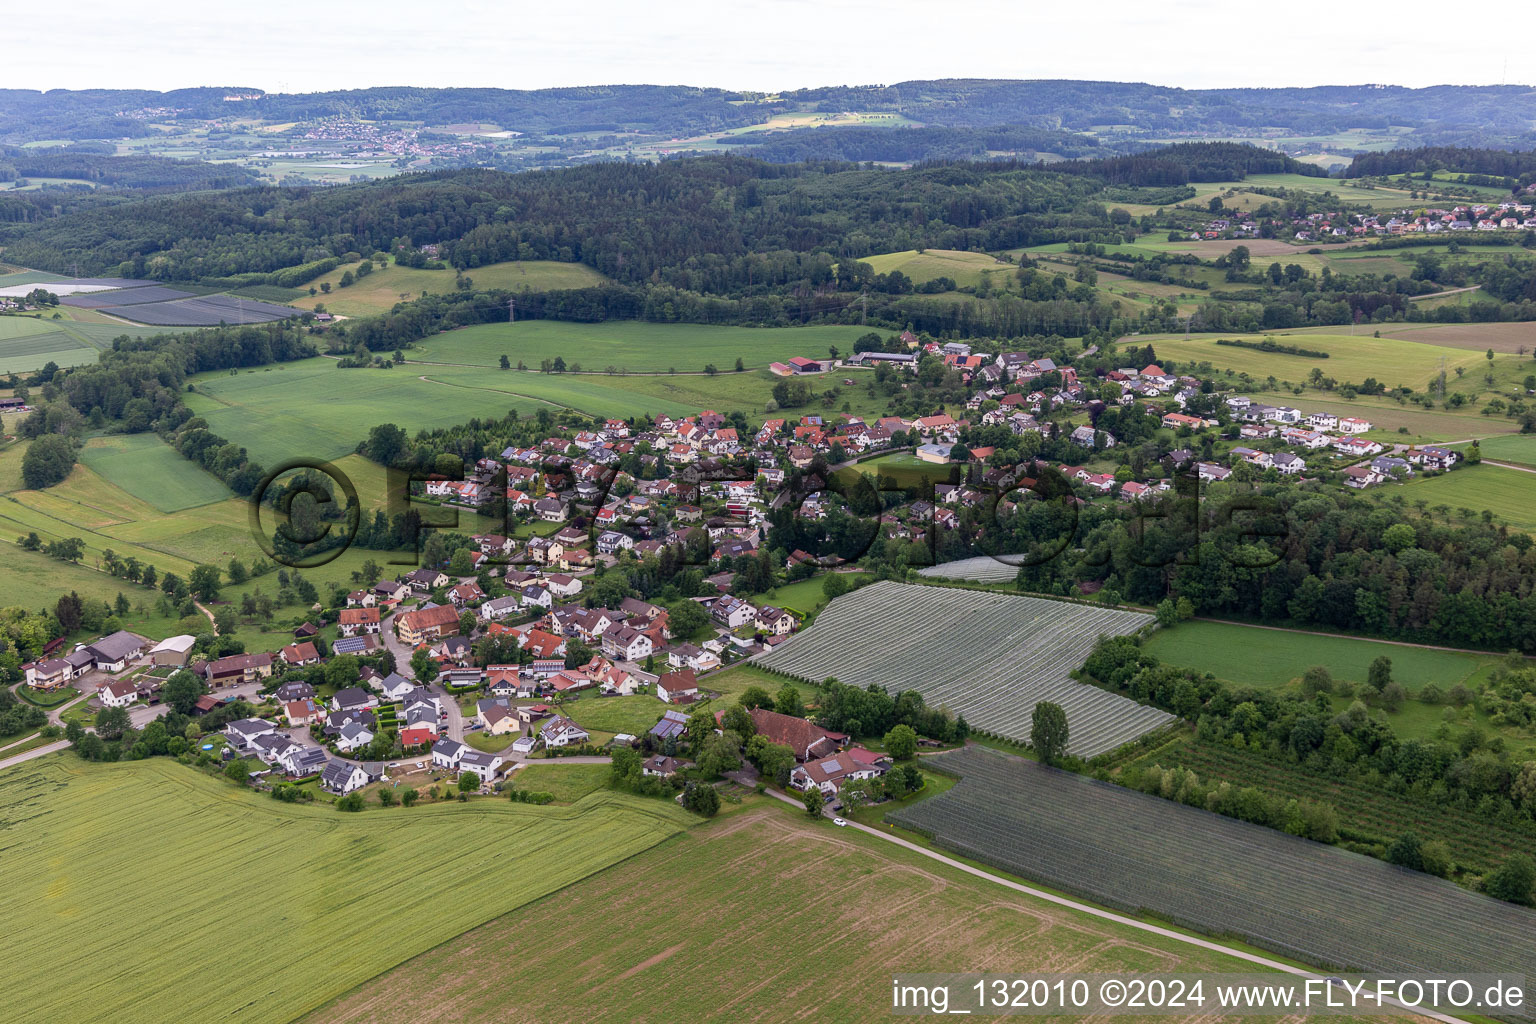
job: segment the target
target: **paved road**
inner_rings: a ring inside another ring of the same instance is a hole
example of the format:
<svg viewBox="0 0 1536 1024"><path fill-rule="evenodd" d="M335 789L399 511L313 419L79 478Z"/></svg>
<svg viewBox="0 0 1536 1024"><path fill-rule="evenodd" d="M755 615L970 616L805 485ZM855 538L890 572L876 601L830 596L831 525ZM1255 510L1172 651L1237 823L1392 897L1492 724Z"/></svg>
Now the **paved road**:
<svg viewBox="0 0 1536 1024"><path fill-rule="evenodd" d="M850 821L847 826L896 845L955 869L1038 899L1141 931L1220 953L1273 970L1311 979L1321 979L1327 976L1216 942L1131 918L1008 879L949 857L891 833ZM1469 1024L1458 1018L1414 1007L1412 1012L1449 1024ZM770 788L768 794L783 802L804 810L802 801ZM1389 998L1388 1003L1401 1007L1405 1005ZM833 817L830 810L823 810L823 816Z"/></svg>
<svg viewBox="0 0 1536 1024"><path fill-rule="evenodd" d="M65 740L59 740L54 742L37 747L23 753L0 759L0 771L4 769L68 748L70 744Z"/></svg>
<svg viewBox="0 0 1536 1024"><path fill-rule="evenodd" d="M465 720L455 697L442 686L434 683L426 688L440 698L448 714L441 735L462 742L465 734ZM383 622L380 635L385 646L395 657L397 673L408 677L411 673L410 662L413 651L399 639L393 628L393 616Z"/></svg>

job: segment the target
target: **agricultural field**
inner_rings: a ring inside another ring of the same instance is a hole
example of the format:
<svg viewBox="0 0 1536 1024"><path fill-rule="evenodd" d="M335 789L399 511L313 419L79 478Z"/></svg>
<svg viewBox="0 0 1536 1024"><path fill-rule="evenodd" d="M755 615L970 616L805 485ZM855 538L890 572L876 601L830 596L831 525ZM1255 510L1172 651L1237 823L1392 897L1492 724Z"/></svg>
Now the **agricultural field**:
<svg viewBox="0 0 1536 1024"><path fill-rule="evenodd" d="M1271 689L1287 687L1312 666L1326 667L1334 679L1359 684L1366 682L1369 663L1382 655L1392 659L1392 677L1413 695L1431 682L1443 692L1460 683L1468 683L1474 674L1497 661L1496 657L1394 645L1346 636L1322 636L1222 622L1192 621L1154 632L1144 643L1144 649L1164 663L1212 674L1235 685Z"/></svg>
<svg viewBox="0 0 1536 1024"><path fill-rule="evenodd" d="M894 822L932 836L939 845L1015 873L1130 911L1144 910L1208 934L1232 935L1308 962L1344 970L1407 975L1480 971L1527 975L1536 969L1536 911L1493 900L1429 875L1406 871L1378 860L977 747L936 755L932 766L961 775L961 781L945 793L894 814Z"/></svg>
<svg viewBox="0 0 1536 1024"><path fill-rule="evenodd" d="M1465 508L1475 514L1490 512L1496 521L1506 523L1513 528L1529 532L1536 531L1536 474L1526 470L1485 464L1459 467L1451 472L1432 477L1417 476L1401 485L1401 493L1408 502L1428 501L1431 510L1445 505L1453 515L1460 515ZM1378 499L1387 493L1387 489L1376 489Z"/></svg>
<svg viewBox="0 0 1536 1024"><path fill-rule="evenodd" d="M213 431L247 448L253 459L269 469L297 457L338 458L352 452L372 426L392 421L410 432L453 425L477 416L502 416L513 407L530 416L540 403L498 392L482 390L450 395L446 388L423 383L408 368L337 370L334 360L318 357L242 371L238 374L220 373L201 375L193 380L197 390L183 396L194 413L205 417Z"/></svg>
<svg viewBox="0 0 1536 1024"><path fill-rule="evenodd" d="M1205 785L1226 781L1236 787L1255 786L1266 793L1284 798L1332 803L1339 812L1341 824L1353 840L1388 847L1405 829L1412 829L1425 842L1438 840L1446 843L1456 863L1474 874L1485 874L1510 855L1528 849L1536 839L1536 832L1512 829L1450 804L1428 804L1373 786L1314 772L1298 765L1278 762L1248 750L1189 738L1176 741L1140 759L1139 765L1192 769Z"/></svg>
<svg viewBox="0 0 1536 1024"><path fill-rule="evenodd" d="M941 277L951 278L959 287L976 287L984 278L991 277L994 285L1001 286L1018 267L1001 261L989 254L957 250L928 249L923 251L911 250L865 257L862 262L869 264L877 274L886 274L898 270L918 286Z"/></svg>
<svg viewBox="0 0 1536 1024"><path fill-rule="evenodd" d="M1097 608L1035 598L882 581L863 587L832 602L812 626L759 658L761 665L815 682L832 675L853 686L880 685L893 693L909 688L921 692L929 706L946 706L976 728L997 732L1017 740L1027 739L1034 705L1042 699L1057 703L1067 712L1070 728L1069 751L1085 758L1108 752L1172 721L1168 713L1071 679L1070 673L1081 665L1100 634L1130 633L1152 619L1143 613Z"/></svg>
<svg viewBox="0 0 1536 1024"><path fill-rule="evenodd" d="M832 345L843 355L851 354L854 341L866 331L856 327L832 326L786 328L761 328L624 321L581 323L544 320L528 320L515 323L482 324L446 332L415 343L406 355L412 362L445 363L495 367L505 354L514 366L520 361L536 371L544 360L560 357L594 375L612 369L632 373L699 373L710 363L724 373L732 370L738 357L751 369L764 369L769 363L799 356L826 358ZM821 378L811 378L818 387L825 386Z"/></svg>
<svg viewBox="0 0 1536 1024"><path fill-rule="evenodd" d="M1536 468L1536 435L1513 433L1496 437L1485 437L1479 440L1479 448L1482 458L1486 461L1506 462ZM1457 445L1464 452L1470 445Z"/></svg>
<svg viewBox="0 0 1536 1024"><path fill-rule="evenodd" d="M1220 335L1139 335L1133 339L1138 345L1152 344L1159 358L1176 362L1182 371L1203 363L1262 381L1269 377L1298 383L1306 380L1315 366L1337 381L1359 383L1372 376L1388 387L1405 385L1422 391L1444 366L1450 373L1460 366L1470 375L1477 373L1486 361L1480 352L1434 345L1421 345L1361 334L1301 334L1279 332L1262 335L1227 335L1229 339L1260 342L1269 337L1281 344L1294 344L1301 348L1328 352L1331 357L1321 360L1305 356L1215 344ZM1496 356L1496 365L1508 361L1513 368L1513 358Z"/></svg>
<svg viewBox="0 0 1536 1024"><path fill-rule="evenodd" d="M1536 327L1528 323L1477 323L1473 324L1383 324L1380 328L1383 337L1453 348L1464 348L1480 353L1492 348L1495 352L1531 356L1536 350Z"/></svg>
<svg viewBox="0 0 1536 1024"><path fill-rule="evenodd" d="M1018 565L1007 561L1008 556L994 557L987 554L948 562L920 569L919 574L926 577L946 580L969 581L984 583L1013 583L1018 575Z"/></svg>
<svg viewBox="0 0 1536 1024"><path fill-rule="evenodd" d="M57 754L0 774L0 816L6 821L12 898L0 912L6 934L26 934L32 954L9 975L7 1018L20 1024L84 1021L158 1022L166 1015L153 993L176 989L179 1016L200 1020L231 1019L285 1024L414 956L653 846L687 827L688 818L666 802L601 793L568 808L540 808L491 799L341 814L328 805L283 805L165 759L93 765ZM242 953L211 973L207 950L227 944L236 925ZM132 921L154 941L136 943L132 957L121 957L123 921ZM449 833L454 851L451 870L401 870L401 864L438 864ZM137 866L138 882L103 885L125 862ZM359 942L359 921L386 921L387 932Z"/></svg>
<svg viewBox="0 0 1536 1024"><path fill-rule="evenodd" d="M1007 973L1026 963L1040 970L1185 972L1253 969L1221 954L1071 911L991 884L901 848L781 808L744 807L431 950L310 1014L303 1024L366 1024L434 1018L477 1024L586 1022L622 1006L624 1019L648 1024L726 1018L746 1022L778 1021L793 1015L787 1009L815 1005L817 1020L870 1022L888 1016L891 972L970 970ZM817 941L815 970L805 970L807 936L825 936L829 916L858 941ZM678 927L683 920L708 921L706 928Z"/></svg>
<svg viewBox="0 0 1536 1024"><path fill-rule="evenodd" d="M219 479L180 455L156 434L142 433L129 435L102 435L89 439L80 454L80 461L103 478L163 512L174 512L232 498L233 494Z"/></svg>
<svg viewBox="0 0 1536 1024"><path fill-rule="evenodd" d="M49 361L65 366L95 363L101 350L110 347L113 339L124 335L137 338L163 333L169 328L152 328L111 321L99 312L62 308L59 320L28 315L0 315L0 373L24 373L40 369Z"/></svg>
<svg viewBox="0 0 1536 1024"><path fill-rule="evenodd" d="M357 263L343 265L310 282L292 304L308 311L320 302L328 312L345 316L366 316L388 313L397 303L413 300L425 294L451 294L458 291L454 269L430 270L397 266L392 260L388 265L342 288L339 282L345 273L356 273ZM511 261L472 268L465 272L476 289L542 290L583 288L603 284L607 279L603 274L583 264L548 261ZM308 287L319 289L322 284L330 284L331 292L308 296Z"/></svg>
<svg viewBox="0 0 1536 1024"><path fill-rule="evenodd" d="M1482 416L1475 404L1453 409L1442 406L1432 409L1382 396L1361 395L1353 399L1342 399L1332 392L1308 389L1299 395L1286 391L1270 391L1258 390L1243 392L1256 401L1299 408L1305 413L1326 412L1341 416L1352 416L1369 420L1374 428L1363 436L1386 444L1446 442L1519 431L1519 422L1502 416Z"/></svg>
<svg viewBox="0 0 1536 1024"><path fill-rule="evenodd" d="M390 421L410 432L454 425L475 417L501 417L514 408L522 415L533 415L541 407L561 407L601 416L690 415L707 408L745 413L750 421L761 423L777 379L766 370L743 373L654 375L558 374L486 370L474 367L412 363L390 369L337 369L334 360L319 357L240 371L199 375L184 398L190 410L206 419L214 432L247 448L254 460L269 469L300 456L333 459L352 453L371 427ZM839 388L833 410L847 404L854 415L873 415L883 410L882 402L823 374L814 386ZM785 415L830 411L819 399L800 410L785 410Z"/></svg>

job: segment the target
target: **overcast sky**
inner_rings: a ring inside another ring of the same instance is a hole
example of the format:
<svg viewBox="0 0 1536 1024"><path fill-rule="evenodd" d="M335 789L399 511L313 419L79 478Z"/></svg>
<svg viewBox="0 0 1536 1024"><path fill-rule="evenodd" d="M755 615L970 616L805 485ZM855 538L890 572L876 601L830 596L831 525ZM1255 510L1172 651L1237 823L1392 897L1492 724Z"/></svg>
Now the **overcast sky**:
<svg viewBox="0 0 1536 1024"><path fill-rule="evenodd" d="M8 44L0 64L0 88L174 88L205 85L258 87L271 92L299 92L380 85L540 87L621 83L685 84L761 90L948 77L1063 78L1150 82L1191 88L1378 83L1413 85L1536 82L1536 60L1521 32L1432 28L1409 9L1335 0L1296 0L1265 8L1222 0L1094 0L1090 3L1026 0L584 0L578 2L371 0L367 2L158 0L155 4L125 4L120 0L65 0L61 10L30 20ZM1495 0L1477 7L1477 25L1518 24L1525 7L1510 0Z"/></svg>

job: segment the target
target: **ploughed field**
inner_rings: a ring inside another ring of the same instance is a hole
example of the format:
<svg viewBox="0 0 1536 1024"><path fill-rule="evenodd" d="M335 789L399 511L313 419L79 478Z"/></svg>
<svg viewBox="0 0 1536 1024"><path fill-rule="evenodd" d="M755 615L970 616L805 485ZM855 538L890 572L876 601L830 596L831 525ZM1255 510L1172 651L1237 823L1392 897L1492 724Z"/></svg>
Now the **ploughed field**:
<svg viewBox="0 0 1536 1024"><path fill-rule="evenodd" d="M951 790L890 815L891 821L930 834L941 846L1003 869L1129 911L1145 910L1207 934L1235 936L1322 967L1421 977L1474 973L1536 976L1536 911L1482 896L1430 875L1401 869L1369 857L974 746L936 756L928 764L963 776Z"/></svg>
<svg viewBox="0 0 1536 1024"><path fill-rule="evenodd" d="M1111 751L1173 720L1170 714L1071 679L1070 673L1083 663L1100 634L1128 634L1152 620L1147 614L1033 598L881 581L833 600L812 626L760 658L764 666L815 682L830 676L861 687L877 683L891 692L916 689L930 706L946 706L975 727L1023 741L1028 739L1034 706L1041 700L1060 704L1069 718L1069 752L1086 757Z"/></svg>

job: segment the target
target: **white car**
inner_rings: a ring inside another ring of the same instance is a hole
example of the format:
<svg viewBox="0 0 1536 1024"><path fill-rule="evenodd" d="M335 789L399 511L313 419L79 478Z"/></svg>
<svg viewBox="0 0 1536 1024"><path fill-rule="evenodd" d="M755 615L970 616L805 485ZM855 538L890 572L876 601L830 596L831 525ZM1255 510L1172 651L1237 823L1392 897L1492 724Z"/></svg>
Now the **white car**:
<svg viewBox="0 0 1536 1024"><path fill-rule="evenodd" d="M833 818L834 825L841 827L847 827L848 823L846 820L840 817Z"/></svg>

